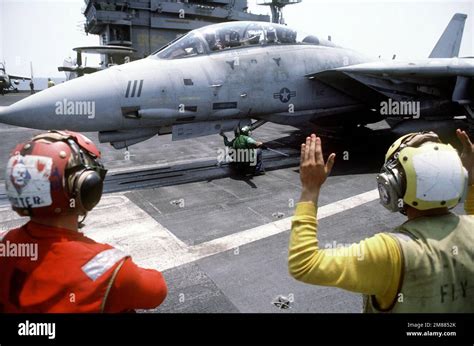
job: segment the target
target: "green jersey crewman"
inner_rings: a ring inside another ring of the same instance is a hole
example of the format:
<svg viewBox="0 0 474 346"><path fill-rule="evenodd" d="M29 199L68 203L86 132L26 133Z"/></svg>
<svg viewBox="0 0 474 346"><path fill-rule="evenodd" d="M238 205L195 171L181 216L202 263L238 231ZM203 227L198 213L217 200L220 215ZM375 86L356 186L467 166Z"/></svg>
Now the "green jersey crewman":
<svg viewBox="0 0 474 346"><path fill-rule="evenodd" d="M236 137L230 142L223 132L219 133L224 139L224 145L234 150L234 154L236 153L239 158L245 157L248 160L244 163L251 163L248 159L256 156L255 174L258 175L264 174L265 172L263 165L263 151L261 150L265 148L263 143L255 140L251 136L251 129L248 125L242 128L237 128L234 133ZM234 157L234 162L243 163L242 160L237 159L237 161ZM249 155L242 155L239 153L246 153ZM250 152L251 150L256 152Z"/></svg>

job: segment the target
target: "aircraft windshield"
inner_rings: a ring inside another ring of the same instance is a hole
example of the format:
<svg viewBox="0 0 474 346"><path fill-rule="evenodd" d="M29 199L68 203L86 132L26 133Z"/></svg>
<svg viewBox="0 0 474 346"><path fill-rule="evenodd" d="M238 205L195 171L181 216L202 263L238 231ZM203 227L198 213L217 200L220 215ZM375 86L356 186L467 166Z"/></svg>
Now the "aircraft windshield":
<svg viewBox="0 0 474 346"><path fill-rule="evenodd" d="M167 46L164 47L153 55L161 59L177 59L244 47L263 45L309 44L314 45L335 46L331 42L319 39L315 36L310 36L299 33L286 26L269 23L251 22L236 22L234 23L227 23L208 26L194 31L176 40Z"/></svg>
<svg viewBox="0 0 474 346"><path fill-rule="evenodd" d="M192 32L175 41L175 42L161 50L156 53L156 56L162 59L175 59L187 57L194 56L202 54L207 53L204 41L196 34L196 33Z"/></svg>

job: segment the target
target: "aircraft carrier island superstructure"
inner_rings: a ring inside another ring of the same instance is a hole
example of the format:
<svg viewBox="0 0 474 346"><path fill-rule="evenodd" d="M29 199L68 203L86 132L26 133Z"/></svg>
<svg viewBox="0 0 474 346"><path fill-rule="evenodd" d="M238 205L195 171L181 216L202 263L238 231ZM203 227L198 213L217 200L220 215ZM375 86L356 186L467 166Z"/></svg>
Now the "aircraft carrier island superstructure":
<svg viewBox="0 0 474 346"><path fill-rule="evenodd" d="M86 18L85 29L86 33L100 35L100 45L114 45L127 46L136 50L131 59L133 60L143 58L179 36L191 30L212 24L230 21L270 21L270 16L252 14L248 12L247 0L216 0L212 1L188 0L179 1L173 0L85 0L84 14Z"/></svg>

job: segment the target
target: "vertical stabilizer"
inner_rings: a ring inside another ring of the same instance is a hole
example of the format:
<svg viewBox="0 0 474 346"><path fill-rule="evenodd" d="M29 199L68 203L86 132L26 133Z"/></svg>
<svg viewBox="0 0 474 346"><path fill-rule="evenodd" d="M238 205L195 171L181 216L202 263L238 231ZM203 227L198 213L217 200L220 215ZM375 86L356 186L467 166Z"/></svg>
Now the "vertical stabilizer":
<svg viewBox="0 0 474 346"><path fill-rule="evenodd" d="M456 13L453 17L443 34L436 45L429 58L449 58L458 57L462 40L467 14Z"/></svg>

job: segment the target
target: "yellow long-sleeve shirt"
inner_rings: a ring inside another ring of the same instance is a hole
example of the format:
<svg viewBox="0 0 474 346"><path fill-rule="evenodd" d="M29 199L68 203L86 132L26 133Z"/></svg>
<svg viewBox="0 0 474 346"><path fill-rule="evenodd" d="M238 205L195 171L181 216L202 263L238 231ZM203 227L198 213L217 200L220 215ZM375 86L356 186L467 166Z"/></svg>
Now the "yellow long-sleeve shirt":
<svg viewBox="0 0 474 346"><path fill-rule="evenodd" d="M289 272L296 279L310 284L336 287L368 295L374 295L381 309L388 309L394 301L401 285L401 276L403 265L401 250L396 240L388 234L381 233L344 249L319 249L317 234L317 208L313 202L298 203L292 223L292 229L289 250ZM470 186L465 206L466 214L474 215L474 186Z"/></svg>

